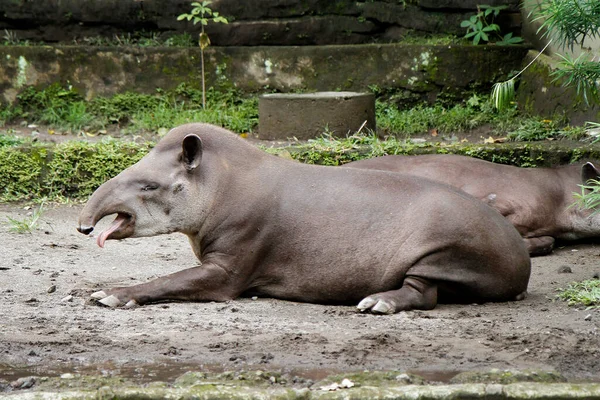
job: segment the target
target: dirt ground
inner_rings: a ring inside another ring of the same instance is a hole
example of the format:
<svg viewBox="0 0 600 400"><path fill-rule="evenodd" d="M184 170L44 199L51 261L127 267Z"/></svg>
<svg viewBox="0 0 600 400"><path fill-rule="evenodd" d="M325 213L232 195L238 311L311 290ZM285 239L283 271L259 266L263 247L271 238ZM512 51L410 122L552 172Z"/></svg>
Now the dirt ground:
<svg viewBox="0 0 600 400"><path fill-rule="evenodd" d="M264 298L235 300L227 303L168 303L148 305L135 309L111 309L92 304L88 299L89 294L102 288L140 283L158 276L196 265L196 261L183 234L108 242L105 249L97 248L94 238L79 234L75 229L80 205L49 206L38 229L28 235L8 231L7 217L23 218L27 212L22 205L0 205L0 384L26 375L54 375L66 372L121 374L143 380L168 379L189 370L275 370L315 379L332 372L372 370L395 370L420 373L440 382L459 371L479 371L493 368L540 369L560 372L571 381L600 381L600 311L574 308L554 299L556 290L569 282L591 278L600 272L600 245L580 244L557 249L551 256L534 258L528 298L520 302L474 305L439 305L435 310L404 312L390 316L376 316L357 313L354 307L305 304ZM559 272L566 266L572 269L570 273ZM102 221L97 232L110 221Z"/></svg>

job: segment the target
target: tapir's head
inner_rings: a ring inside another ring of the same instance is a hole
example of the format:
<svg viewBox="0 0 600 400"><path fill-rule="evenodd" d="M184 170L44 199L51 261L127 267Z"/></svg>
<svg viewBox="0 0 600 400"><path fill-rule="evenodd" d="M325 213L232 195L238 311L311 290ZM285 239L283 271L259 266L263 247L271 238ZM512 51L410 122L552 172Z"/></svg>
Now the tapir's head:
<svg viewBox="0 0 600 400"><path fill-rule="evenodd" d="M198 208L191 205L192 200L197 207L206 195L198 189L202 176L199 168L203 153L203 143L198 135L185 130L176 128L157 144L153 150L137 163L103 184L94 192L80 214L78 231L84 234L90 234L99 220L111 214L117 214L111 226L99 234L96 242L102 248L107 239L120 239L131 237L151 236L179 231L186 233L190 225L189 220L198 220L194 213Z"/></svg>

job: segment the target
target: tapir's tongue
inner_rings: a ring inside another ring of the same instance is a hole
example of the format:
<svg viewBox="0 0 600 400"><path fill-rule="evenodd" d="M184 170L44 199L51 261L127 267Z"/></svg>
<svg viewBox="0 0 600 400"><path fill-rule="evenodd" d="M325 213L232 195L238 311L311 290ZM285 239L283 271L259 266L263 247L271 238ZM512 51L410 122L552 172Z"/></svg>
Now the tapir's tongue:
<svg viewBox="0 0 600 400"><path fill-rule="evenodd" d="M98 236L97 241L98 246L102 248L104 247L105 242L110 234L119 229L126 219L128 217L124 214L119 213L113 222L110 227L105 230Z"/></svg>

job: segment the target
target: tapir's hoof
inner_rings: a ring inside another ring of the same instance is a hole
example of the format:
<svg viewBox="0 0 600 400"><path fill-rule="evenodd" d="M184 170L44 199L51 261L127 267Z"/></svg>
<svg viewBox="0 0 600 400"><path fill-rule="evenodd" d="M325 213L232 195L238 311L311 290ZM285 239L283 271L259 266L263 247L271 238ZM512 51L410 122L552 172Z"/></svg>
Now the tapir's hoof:
<svg viewBox="0 0 600 400"><path fill-rule="evenodd" d="M139 307L139 303L135 300L132 299L126 303L124 307L127 308L134 308Z"/></svg>
<svg viewBox="0 0 600 400"><path fill-rule="evenodd" d="M122 306L125 308L137 308L140 304L135 300L129 300L126 304L114 295L109 295L103 291L99 291L94 293L89 296L93 299L98 303L109 307L114 308Z"/></svg>
<svg viewBox="0 0 600 400"><path fill-rule="evenodd" d="M122 305L122 303L116 296L112 295L109 296L104 298L100 300L98 300L98 302L106 306L113 308L115 308L121 305Z"/></svg>
<svg viewBox="0 0 600 400"><path fill-rule="evenodd" d="M360 312L364 312L369 310L375 314L391 314L395 313L395 306L389 302L385 300L381 299L379 300L371 297L367 297L360 302L357 306L357 308Z"/></svg>
<svg viewBox="0 0 600 400"><path fill-rule="evenodd" d="M90 297L95 300L100 300L106 298L108 295L103 291L98 291L96 292L92 293Z"/></svg>

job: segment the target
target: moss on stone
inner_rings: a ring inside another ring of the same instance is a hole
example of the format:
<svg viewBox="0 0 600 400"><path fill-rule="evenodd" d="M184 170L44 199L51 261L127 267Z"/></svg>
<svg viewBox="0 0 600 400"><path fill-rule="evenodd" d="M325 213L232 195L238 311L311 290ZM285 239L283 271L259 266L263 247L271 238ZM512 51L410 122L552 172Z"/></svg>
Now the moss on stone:
<svg viewBox="0 0 600 400"><path fill-rule="evenodd" d="M101 184L140 159L150 150L152 144L139 144L114 140L107 140L97 143L71 141L55 145L30 143L17 146L7 146L0 148L0 201L9 201L36 198L60 199L66 197L76 199L86 197Z"/></svg>
<svg viewBox="0 0 600 400"><path fill-rule="evenodd" d="M482 372L464 372L459 374L452 378L450 382L454 384L475 383L486 383L509 384L521 382L557 383L566 382L567 380L561 375L552 371L541 371L537 370L533 371L504 370L492 369L493 370Z"/></svg>

